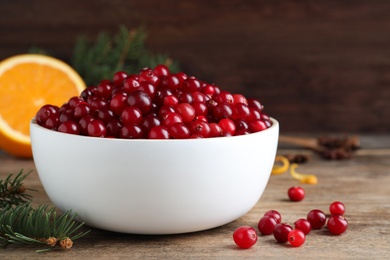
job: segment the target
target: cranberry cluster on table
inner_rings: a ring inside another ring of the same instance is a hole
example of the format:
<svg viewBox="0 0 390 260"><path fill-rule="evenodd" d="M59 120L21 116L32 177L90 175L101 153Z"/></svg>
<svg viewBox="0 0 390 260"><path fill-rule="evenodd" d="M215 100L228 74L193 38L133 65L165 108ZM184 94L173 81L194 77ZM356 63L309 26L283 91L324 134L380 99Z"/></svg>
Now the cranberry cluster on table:
<svg viewBox="0 0 390 260"><path fill-rule="evenodd" d="M294 222L294 228L287 223L282 222L282 215L276 210L268 210L259 220L257 228L261 235L265 236L273 234L276 241L281 244L288 242L293 247L300 247L306 242L306 236L310 233L312 229L320 229L326 225L329 232L334 235L342 235L348 228L348 220L343 216L345 212L345 207L343 203L338 201L334 202L329 205L329 211L330 215L328 219L326 215L322 210L316 209L310 210L306 217L307 218L300 218ZM244 249L250 248L256 244L258 237L256 230L250 226L241 226L236 229L233 234L233 239L237 246Z"/></svg>
<svg viewBox="0 0 390 260"><path fill-rule="evenodd" d="M268 115L264 113L264 107L257 99L247 98L241 94L234 94L220 89L217 85L204 82L193 76L187 76L184 72L171 73L167 66L161 64L152 69L148 68L141 69L138 74L131 74L121 71L115 73L112 80L105 79L95 86L88 87L78 96L71 98L60 107L49 104L42 106L36 114L36 122L45 128L65 133L88 136L133 139L171 139L204 138L243 135L261 131L270 127L272 123Z"/></svg>

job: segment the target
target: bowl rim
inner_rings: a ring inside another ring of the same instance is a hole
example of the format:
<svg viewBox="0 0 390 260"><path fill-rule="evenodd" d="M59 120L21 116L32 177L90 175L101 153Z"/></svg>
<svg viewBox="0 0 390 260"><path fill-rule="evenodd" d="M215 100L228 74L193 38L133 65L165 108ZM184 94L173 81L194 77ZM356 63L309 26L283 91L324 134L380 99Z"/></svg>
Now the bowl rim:
<svg viewBox="0 0 390 260"><path fill-rule="evenodd" d="M70 134L60 132L45 128L41 126L37 123L35 118L32 118L30 122L30 136L31 134L31 128L34 127L40 130L49 132L55 135L62 135L71 136L75 138L85 139L92 140L104 140L112 142L162 142L166 143L171 142L191 142L189 141L205 142L211 140L223 140L233 138L235 139L240 138L247 138L255 135L259 135L267 133L274 130L279 127L279 123L275 118L270 117L272 124L270 127L261 131L244 135L233 136L225 137L201 138L189 139L191 138L181 139L145 139L147 138L139 139L133 139L111 138L93 137L89 136Z"/></svg>

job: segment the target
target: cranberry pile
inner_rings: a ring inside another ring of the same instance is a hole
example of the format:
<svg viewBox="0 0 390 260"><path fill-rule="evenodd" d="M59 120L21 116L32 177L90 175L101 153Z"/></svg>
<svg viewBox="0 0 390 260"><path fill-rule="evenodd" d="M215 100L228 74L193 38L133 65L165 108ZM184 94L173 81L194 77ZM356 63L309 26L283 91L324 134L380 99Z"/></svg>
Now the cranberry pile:
<svg viewBox="0 0 390 260"><path fill-rule="evenodd" d="M234 94L221 90L218 86L204 82L192 76L187 76L184 72L171 73L165 65L158 65L154 69L146 68L140 70L138 74L130 74L120 71L115 74L112 80L103 80L96 86L91 86L82 91L80 96L70 98L67 102L60 107L49 105L43 105L36 114L36 120L39 125L49 129L65 133L88 136L133 139L145 138L150 139L170 139L203 138L242 135L261 131L270 127L272 123L268 115L263 112L263 106L257 99L248 99L240 94Z"/></svg>
<svg viewBox="0 0 390 260"><path fill-rule="evenodd" d="M327 218L324 212L318 209L314 209L309 212L306 217L296 220L293 227L287 223L282 222L282 216L277 210L268 210L260 219L257 227L260 233L265 236L272 234L278 243L284 243L289 242L291 246L298 247L304 244L306 240L306 236L310 233L312 229L321 229L325 224L329 232L334 235L340 235L346 231L348 227L348 221L343 215L345 212L345 207L343 203L335 200L330 206L329 209L330 216ZM233 235L233 239L237 246L244 249L247 249L253 246L258 240L258 236L253 227L247 226L241 226L234 231Z"/></svg>

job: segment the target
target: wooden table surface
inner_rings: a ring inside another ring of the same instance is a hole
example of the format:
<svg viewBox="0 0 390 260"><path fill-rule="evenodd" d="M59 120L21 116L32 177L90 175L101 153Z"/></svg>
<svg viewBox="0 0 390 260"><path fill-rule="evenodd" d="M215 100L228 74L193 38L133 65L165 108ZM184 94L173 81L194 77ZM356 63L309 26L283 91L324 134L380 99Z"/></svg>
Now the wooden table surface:
<svg viewBox="0 0 390 260"><path fill-rule="evenodd" d="M312 158L305 164L299 165L299 172L316 174L319 180L317 185L302 185L306 191L306 198L300 202L292 202L287 199L287 188L300 184L286 173L282 175L272 175L266 190L256 206L244 216L224 226L209 230L187 234L159 236L149 236L113 233L91 228L91 233L75 242L71 250L56 250L46 253L35 253L36 247L11 245L4 249L0 248L0 259L60 258L85 259L116 259L120 258L137 259L240 259L244 258L263 259L262 257L282 259L322 258L333 259L388 259L390 252L390 137L368 137L362 140L363 147L352 159L340 161L325 161L309 151L288 147L280 147L277 154L294 153L308 153ZM304 218L311 209L318 208L327 213L329 204L337 199L346 205L346 217L349 223L348 231L340 236L329 235L326 228L312 231L307 237L306 243L302 247L293 248L286 244L277 244L272 236L260 236L255 246L248 250L241 250L236 247L232 239L233 232L238 226L247 225L257 227L258 220L268 209L280 210L284 222L292 223L299 218ZM24 182L29 188L37 189L33 194L33 205L50 203L36 173L33 161L16 159L0 152L0 178L4 179L9 173L17 173L20 169L35 170Z"/></svg>

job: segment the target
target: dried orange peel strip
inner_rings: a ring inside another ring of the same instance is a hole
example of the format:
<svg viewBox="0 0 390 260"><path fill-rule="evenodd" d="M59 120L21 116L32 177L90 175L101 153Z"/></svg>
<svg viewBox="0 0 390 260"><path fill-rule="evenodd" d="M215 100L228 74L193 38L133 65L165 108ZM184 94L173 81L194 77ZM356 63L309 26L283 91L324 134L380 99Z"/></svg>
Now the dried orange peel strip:
<svg viewBox="0 0 390 260"><path fill-rule="evenodd" d="M294 163L295 164L291 164L290 169L290 173L293 178L299 180L301 183L306 184L317 184L318 182L318 180L316 176L311 174L304 174L296 172L296 167L297 169L298 164Z"/></svg>
<svg viewBox="0 0 390 260"><path fill-rule="evenodd" d="M277 155L275 159L275 164L273 167L271 174L276 175L282 174L283 173L287 171L290 165L290 163L288 159L284 156ZM281 165L277 164L276 164L277 162L281 162Z"/></svg>

